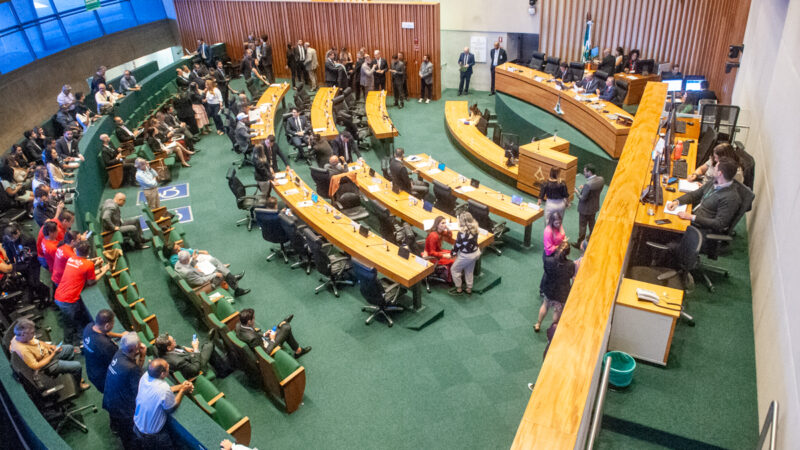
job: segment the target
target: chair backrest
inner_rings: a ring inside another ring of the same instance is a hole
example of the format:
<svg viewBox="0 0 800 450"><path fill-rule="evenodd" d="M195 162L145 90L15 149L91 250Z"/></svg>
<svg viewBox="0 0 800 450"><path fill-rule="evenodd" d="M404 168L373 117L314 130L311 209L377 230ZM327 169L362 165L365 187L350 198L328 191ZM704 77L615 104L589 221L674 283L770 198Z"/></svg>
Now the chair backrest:
<svg viewBox="0 0 800 450"><path fill-rule="evenodd" d="M547 57L545 66L544 71L549 74L554 75L558 69L561 59L558 57Z"/></svg>
<svg viewBox="0 0 800 450"><path fill-rule="evenodd" d="M317 194L325 198L330 198L328 193L330 185L330 173L326 170L321 168L317 168L312 166L310 169L311 178L315 181L316 189Z"/></svg>
<svg viewBox="0 0 800 450"><path fill-rule="evenodd" d="M246 195L246 190L243 184L236 175L236 169L232 167L228 170L226 178L228 179L228 184L231 191L235 197L237 201L237 206L241 210L243 204L242 200Z"/></svg>
<svg viewBox="0 0 800 450"><path fill-rule="evenodd" d="M226 334L226 341L232 349L235 357L240 367L251 373L255 370L257 372L257 366L254 353L247 345L236 336L235 331L228 331Z"/></svg>
<svg viewBox="0 0 800 450"><path fill-rule="evenodd" d="M456 201L456 197L454 196L450 187L438 181L434 180L433 183L433 190L435 198L435 207L451 215L455 215Z"/></svg>
<svg viewBox="0 0 800 450"><path fill-rule="evenodd" d="M655 61L652 59L643 59L639 61L639 67L642 73L645 74L650 74L655 73Z"/></svg>
<svg viewBox="0 0 800 450"><path fill-rule="evenodd" d="M293 250L299 251L303 249L305 245L303 238L297 231L297 221L296 217L285 214L278 214L280 225L292 246Z"/></svg>
<svg viewBox="0 0 800 450"><path fill-rule="evenodd" d="M700 138L698 144L696 164L697 165L701 164L707 161L711 155L714 147L717 141L717 132L712 128L708 128L701 131Z"/></svg>
<svg viewBox="0 0 800 450"><path fill-rule="evenodd" d="M615 97L612 101L614 104L621 107L628 93L629 85L627 81L623 79L616 79L615 81L616 93Z"/></svg>
<svg viewBox="0 0 800 450"><path fill-rule="evenodd" d="M572 79L575 81L579 81L583 78L584 74L585 66L583 62L570 62L569 66L569 70L572 75Z"/></svg>
<svg viewBox="0 0 800 450"><path fill-rule="evenodd" d="M503 137L502 127L500 124L496 124L493 131L492 140L496 145L502 146L502 135Z"/></svg>
<svg viewBox="0 0 800 450"><path fill-rule="evenodd" d="M376 269L365 266L356 260L352 260L353 271L359 286L360 292L367 302L377 306L382 306L385 302L383 288L378 279L378 273Z"/></svg>
<svg viewBox="0 0 800 450"><path fill-rule="evenodd" d="M489 230L493 229L493 224L489 216L489 209L486 205L468 198L468 211L478 223L479 227Z"/></svg>
<svg viewBox="0 0 800 450"><path fill-rule="evenodd" d="M478 120L476 127L483 135L487 135L488 131L488 123L486 119L482 116L481 115Z"/></svg>
<svg viewBox="0 0 800 450"><path fill-rule="evenodd" d="M704 106L711 104L716 104L719 102L715 99L702 99L698 100L698 112L702 117Z"/></svg>
<svg viewBox="0 0 800 450"><path fill-rule="evenodd" d="M289 238L282 226L279 216L279 211L274 209L260 208L255 208L254 211L255 218L261 229L263 239L269 242L276 243L285 243L289 241Z"/></svg>
<svg viewBox="0 0 800 450"><path fill-rule="evenodd" d="M730 105L709 104L704 106L701 118L701 130L708 128L714 129L718 135L718 140L723 140L727 142L733 142L740 109L740 106Z"/></svg>
<svg viewBox="0 0 800 450"><path fill-rule="evenodd" d="M699 256L703 241L703 236L699 229L693 226L689 226L684 233L675 252L677 262L680 268L686 271L693 271L699 262Z"/></svg>
<svg viewBox="0 0 800 450"><path fill-rule="evenodd" d="M370 210L378 217L380 228L380 235L384 238L394 243L394 226L393 228L394 221L388 208L374 200L370 199L368 203Z"/></svg>
<svg viewBox="0 0 800 450"><path fill-rule="evenodd" d="M545 60L545 53L539 52L534 52L530 61L529 66L530 67L535 70L541 71L543 68Z"/></svg>
<svg viewBox="0 0 800 450"><path fill-rule="evenodd" d="M316 270L325 276L330 276L331 274L330 260L323 247L323 242L321 238L313 232L310 228L303 229L303 235L307 243L315 265Z"/></svg>
<svg viewBox="0 0 800 450"><path fill-rule="evenodd" d="M594 73L594 77L604 84L609 75L607 72L600 70L596 70Z"/></svg>
<svg viewBox="0 0 800 450"><path fill-rule="evenodd" d="M741 219L752 207L755 195L753 191L743 184L738 181L734 180L733 185L739 195L741 202L740 207L731 222L727 230L727 234L732 234L736 226Z"/></svg>
<svg viewBox="0 0 800 450"><path fill-rule="evenodd" d="M743 184L749 188L752 192L754 184L754 173L755 159L748 153L744 149L744 145L740 142L737 141L734 145L734 149L740 163L743 173Z"/></svg>

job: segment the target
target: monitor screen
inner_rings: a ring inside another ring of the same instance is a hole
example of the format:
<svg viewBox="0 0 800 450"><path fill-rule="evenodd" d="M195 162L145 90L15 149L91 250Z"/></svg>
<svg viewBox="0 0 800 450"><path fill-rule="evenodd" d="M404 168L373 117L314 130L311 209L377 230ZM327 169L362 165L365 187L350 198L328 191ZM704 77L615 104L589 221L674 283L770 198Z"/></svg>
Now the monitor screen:
<svg viewBox="0 0 800 450"><path fill-rule="evenodd" d="M664 80L663 82L667 83L668 87L668 92L678 91L682 91L683 89L683 79L673 79L669 80Z"/></svg>
<svg viewBox="0 0 800 450"><path fill-rule="evenodd" d="M698 91L702 90L701 83L705 80L703 79L689 79L687 78L685 82L685 90L688 91Z"/></svg>
<svg viewBox="0 0 800 450"><path fill-rule="evenodd" d="M590 53L590 57L593 58L597 58L599 55L599 47L595 47L591 49Z"/></svg>

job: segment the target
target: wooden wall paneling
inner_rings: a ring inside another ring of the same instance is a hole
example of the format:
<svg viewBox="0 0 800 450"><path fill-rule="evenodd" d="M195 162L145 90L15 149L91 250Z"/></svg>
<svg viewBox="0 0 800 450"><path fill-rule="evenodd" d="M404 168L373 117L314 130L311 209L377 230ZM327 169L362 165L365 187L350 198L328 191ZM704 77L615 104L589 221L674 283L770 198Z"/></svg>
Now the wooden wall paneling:
<svg viewBox="0 0 800 450"><path fill-rule="evenodd" d="M423 54L428 53L436 69L434 76L434 98L439 98L441 90L440 55L440 20L438 3L368 3L261 1L175 0L176 14L182 42L188 48L195 48L197 38L202 36L208 42L226 42L231 60L238 61L243 57L243 42L250 31L269 35L273 50L273 67L276 77L289 78L291 73L286 66L286 45L301 38L317 50L320 66L317 72L317 81L324 82L324 59L327 48L346 46L354 57L362 45L372 52L377 47L388 60L394 52L403 51L407 62L409 95L416 96L420 93L419 66ZM410 30L401 28L401 21L415 22L415 28ZM415 37L419 42L417 52L414 43Z"/></svg>

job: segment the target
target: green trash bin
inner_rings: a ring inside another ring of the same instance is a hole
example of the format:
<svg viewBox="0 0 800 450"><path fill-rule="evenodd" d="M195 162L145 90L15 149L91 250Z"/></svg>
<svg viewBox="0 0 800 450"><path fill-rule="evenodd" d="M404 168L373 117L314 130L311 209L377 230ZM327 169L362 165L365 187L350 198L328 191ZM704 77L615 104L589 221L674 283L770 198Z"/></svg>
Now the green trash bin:
<svg viewBox="0 0 800 450"><path fill-rule="evenodd" d="M611 358L611 366L609 374L609 383L614 386L620 388L626 387L631 383L636 364L633 357L624 352L618 351L613 351L606 353L604 360L610 356Z"/></svg>

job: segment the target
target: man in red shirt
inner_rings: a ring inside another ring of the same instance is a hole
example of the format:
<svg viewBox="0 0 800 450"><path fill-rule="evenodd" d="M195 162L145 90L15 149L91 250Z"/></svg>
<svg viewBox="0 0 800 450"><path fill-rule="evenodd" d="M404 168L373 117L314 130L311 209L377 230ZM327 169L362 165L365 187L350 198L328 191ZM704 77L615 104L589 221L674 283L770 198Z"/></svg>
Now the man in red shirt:
<svg viewBox="0 0 800 450"><path fill-rule="evenodd" d="M69 258L77 256L74 250L74 246L80 241L85 240L85 234L80 234L76 231L68 231L65 235L61 245L58 248L55 254L53 266L51 272L51 280L55 290L60 282L67 262Z"/></svg>
<svg viewBox="0 0 800 450"><path fill-rule="evenodd" d="M58 237L58 227L55 221L47 221L42 227L40 231L43 234L44 238L41 242L38 250L44 258L47 266L51 271L54 263L55 254L57 250L59 242Z"/></svg>
<svg viewBox="0 0 800 450"><path fill-rule="evenodd" d="M74 213L68 210L63 210L60 204L55 217L56 218L46 221L49 222L55 222L58 227L58 234L55 242L60 242L63 238L65 233L69 230L74 222ZM43 227L39 231L37 239L37 254L40 265L50 271L50 267L47 264L44 253L42 251L42 241L44 240Z"/></svg>
<svg viewBox="0 0 800 450"><path fill-rule="evenodd" d="M59 285L55 292L55 302L61 311L65 321L64 339L65 343L80 345L80 332L91 319L81 299L81 293L85 286L90 286L96 283L97 277L102 277L109 269L108 264L103 265L96 274L95 269L95 264L87 258L91 250L91 244L86 241L79 241L75 247L76 256L69 258L65 266Z"/></svg>

